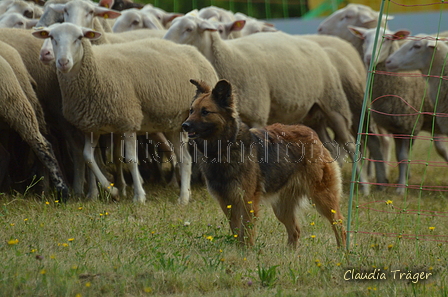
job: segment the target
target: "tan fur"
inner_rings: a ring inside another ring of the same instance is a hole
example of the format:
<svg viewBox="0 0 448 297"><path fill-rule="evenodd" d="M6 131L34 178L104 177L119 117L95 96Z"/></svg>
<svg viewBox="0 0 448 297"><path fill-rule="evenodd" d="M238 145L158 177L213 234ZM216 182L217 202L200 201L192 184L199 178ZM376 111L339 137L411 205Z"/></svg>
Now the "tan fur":
<svg viewBox="0 0 448 297"><path fill-rule="evenodd" d="M273 124L262 129L250 128L241 121L236 110L235 96L228 94L229 82L221 80L212 91L204 82L193 82L199 89L191 107L190 115L182 126L195 141L198 149L205 154L201 166L210 193L217 199L222 210L228 217L232 231L239 237L240 241L250 245L254 244L255 234L255 223L258 216L260 203L271 203L277 218L285 225L288 235L288 243L293 247L297 247L300 230L297 214L303 199L311 199L317 209L331 224L339 246L345 245L346 238L339 203L342 193L340 168L324 147L313 130L303 125L291 125ZM222 142L228 146L224 151L216 148ZM266 147L260 149L258 140L263 140ZM263 149L267 149L269 153L263 157ZM246 149L241 154L241 147Z"/></svg>

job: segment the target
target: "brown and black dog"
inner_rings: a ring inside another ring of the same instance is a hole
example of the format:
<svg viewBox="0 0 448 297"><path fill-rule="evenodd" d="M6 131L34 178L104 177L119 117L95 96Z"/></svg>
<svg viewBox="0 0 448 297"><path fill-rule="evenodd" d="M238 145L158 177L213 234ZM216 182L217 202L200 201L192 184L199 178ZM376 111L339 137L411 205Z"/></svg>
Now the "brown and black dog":
<svg viewBox="0 0 448 297"><path fill-rule="evenodd" d="M335 233L338 246L345 245L346 234L342 224L343 217L339 205L341 194L341 178L339 166L321 142L313 130L303 125L288 125L274 124L261 129L250 128L240 120L236 106L236 102L230 82L221 79L213 89L204 83L190 80L197 88L197 93L192 103L189 116L182 126L202 154L200 165L210 192L219 202L222 209L229 218L231 228L241 241L253 245L255 236L254 222L258 214L260 202L264 201L272 204L276 216L286 227L288 234L288 243L296 248L300 232L297 215L301 202L305 199L311 199L320 213L328 219Z"/></svg>

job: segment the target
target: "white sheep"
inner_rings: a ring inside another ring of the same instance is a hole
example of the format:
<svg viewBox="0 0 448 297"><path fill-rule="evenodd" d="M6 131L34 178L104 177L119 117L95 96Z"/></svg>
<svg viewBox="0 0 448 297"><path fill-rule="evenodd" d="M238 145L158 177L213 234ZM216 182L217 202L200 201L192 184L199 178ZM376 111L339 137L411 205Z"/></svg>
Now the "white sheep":
<svg viewBox="0 0 448 297"><path fill-rule="evenodd" d="M0 42L0 80L1 84L0 91L0 118L4 121L14 130L20 135L22 139L28 143L35 153L40 161L47 167L52 182L55 186L62 199L66 200L68 197L68 189L63 180L62 173L51 146L40 131L46 131L45 124L41 107L32 88L29 75L24 65L20 56L15 49L5 43Z"/></svg>
<svg viewBox="0 0 448 297"><path fill-rule="evenodd" d="M167 12L162 9L155 7L154 6L150 4L146 4L142 9L143 12L153 14L164 27L166 29L170 28L171 21L177 17L184 15L180 13L171 12Z"/></svg>
<svg viewBox="0 0 448 297"><path fill-rule="evenodd" d="M41 14L41 9L37 7L36 10L36 16L34 12L35 10L35 5L31 2L29 2L21 0L2 0L4 1L0 1L0 14L16 12L26 17L31 19L34 18L39 18Z"/></svg>
<svg viewBox="0 0 448 297"><path fill-rule="evenodd" d="M30 19L18 13L6 13L0 16L0 28L9 28L26 29L30 29L34 26L35 26L38 21L37 19Z"/></svg>
<svg viewBox="0 0 448 297"><path fill-rule="evenodd" d="M278 31L273 24L251 17L239 12L237 12L234 17L238 20L245 20L246 22L244 28L242 28L241 32L241 36L245 36L257 33L264 32L274 32Z"/></svg>
<svg viewBox="0 0 448 297"><path fill-rule="evenodd" d="M136 149L136 132L164 132L169 140L173 143L176 155L180 157L181 183L180 203L188 203L191 168L191 159L184 141L185 134L181 133L181 124L188 113L192 89L188 79L195 77L215 83L217 79L216 74L209 62L191 46L176 45L168 41L148 39L121 44L111 45L92 46L88 40L100 38L100 33L68 23L55 25L51 30L42 29L32 33L36 38L51 38L55 54L58 77L63 95L63 110L64 116L86 134L84 154L87 162L104 188L109 188L112 195L116 196L118 192L116 188L111 186L99 169L93 156L93 151L101 134L113 132L123 132L127 160L129 164L134 184L134 201L144 202L146 198L138 173Z"/></svg>
<svg viewBox="0 0 448 297"><path fill-rule="evenodd" d="M136 9L127 9L122 12L121 16L117 18L111 30L116 33L145 28L159 30L165 29L158 19L153 14L149 13L145 13L144 11Z"/></svg>
<svg viewBox="0 0 448 297"><path fill-rule="evenodd" d="M349 27L350 31L356 36L363 41L364 53L364 62L368 65L374 63L376 73L372 82L371 93L372 109L371 113L376 123L394 135L394 139L396 146L396 157L399 164L399 176L397 192L401 194L405 191L406 178L408 174L408 162L412 136L416 136L421 130L431 131L432 127L432 118L426 114L419 114L420 107L422 112L433 112L434 108L431 102L426 98L426 84L420 72L408 73L408 76L404 75L386 75L380 71L386 71L386 58L400 48L398 41L404 39L410 32L403 30L393 32L381 27L381 34L375 38L376 34L376 29L368 29L357 27ZM435 144L438 150L447 161L448 154L442 143L436 142ZM373 48L376 42L378 51L375 56L372 56Z"/></svg>
<svg viewBox="0 0 448 297"><path fill-rule="evenodd" d="M355 46L361 56L363 56L362 40L361 40L350 33L348 26L353 26L365 28L376 28L379 20L379 12L374 10L368 6L360 4L356 4L350 3L345 7L336 11L326 18L318 27L318 34L333 35L348 41ZM386 27L387 21L393 19L393 16L385 16L381 21L381 26Z"/></svg>
<svg viewBox="0 0 448 297"><path fill-rule="evenodd" d="M448 84L445 82L448 75L448 70L446 66L446 59L448 55L448 47L446 43L433 37L421 36L413 40L408 41L403 46L387 58L386 65L386 69L390 71L405 71L418 70L425 75L429 85L429 95L437 113L436 121L443 134L448 135L448 119L446 115L448 112Z"/></svg>
<svg viewBox="0 0 448 297"><path fill-rule="evenodd" d="M234 16L233 12L224 9L219 7L213 6L208 6L210 7L205 7L199 10L197 15L199 18L206 19L216 18L218 21L224 23L228 23L236 20L235 16Z"/></svg>
<svg viewBox="0 0 448 297"><path fill-rule="evenodd" d="M349 143L351 153L355 151L353 139L350 134L351 120L352 116L337 71L322 48L314 42L305 39L301 39L279 32L271 32L260 34L255 34L241 38L229 40L222 40L214 26L207 21L191 15L176 18L164 38L178 43L194 45L214 66L220 78L229 79L235 85L241 99L241 103L239 107L242 119L249 125L255 127L277 122L288 124L306 122L307 115L312 116L315 111L323 112L329 124L334 131L339 144ZM363 184L363 192L368 193L368 184ZM366 181L365 177L361 176L362 183Z"/></svg>
<svg viewBox="0 0 448 297"><path fill-rule="evenodd" d="M35 88L36 94L44 110L50 134L54 139L48 138L52 143L56 143L60 147L68 149L72 158L59 159L63 168L68 166L74 169L73 180L72 184L75 195L81 195L84 190L84 185L85 165L82 152L83 148L80 142L83 140L83 134L66 120L62 113L62 100L55 67L43 67L37 58L43 41L33 37L28 30L23 30L4 28L0 31L0 40L10 45L19 53L28 72L35 81ZM66 176L71 174L65 172Z"/></svg>

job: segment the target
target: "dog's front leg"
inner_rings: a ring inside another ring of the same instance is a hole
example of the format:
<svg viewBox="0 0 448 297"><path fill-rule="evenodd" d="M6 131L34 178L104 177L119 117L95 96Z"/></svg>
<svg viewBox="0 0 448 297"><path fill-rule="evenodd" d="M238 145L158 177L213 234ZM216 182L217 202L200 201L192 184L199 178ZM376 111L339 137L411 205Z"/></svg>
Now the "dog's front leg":
<svg viewBox="0 0 448 297"><path fill-rule="evenodd" d="M220 199L220 205L223 211L227 217L232 231L235 237L237 237L241 243L250 246L254 246L255 236L255 222L258 214L259 206L259 199L256 195L248 197L242 197L240 196L238 200L232 199Z"/></svg>

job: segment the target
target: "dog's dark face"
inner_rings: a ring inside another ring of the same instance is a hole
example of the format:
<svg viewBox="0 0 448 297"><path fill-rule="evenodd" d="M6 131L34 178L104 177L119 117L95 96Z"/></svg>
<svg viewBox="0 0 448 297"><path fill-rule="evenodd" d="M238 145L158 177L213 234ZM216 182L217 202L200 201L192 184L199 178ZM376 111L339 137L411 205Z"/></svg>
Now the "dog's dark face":
<svg viewBox="0 0 448 297"><path fill-rule="evenodd" d="M190 108L190 115L182 125L185 132L188 132L189 139L195 139L200 138L206 140L219 138L232 122L234 122L237 116L234 104L234 100L232 94L232 89L230 83L225 80L220 80L212 91L210 87L203 82L198 82L194 80L190 80L197 88L197 92Z"/></svg>

